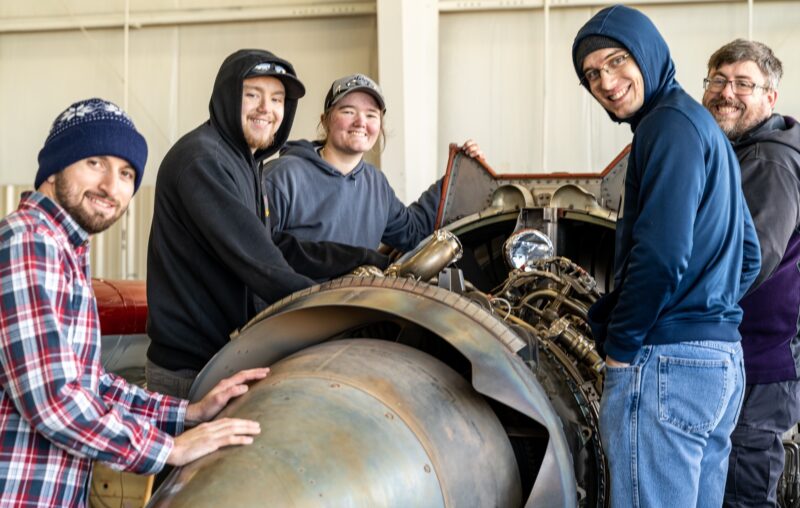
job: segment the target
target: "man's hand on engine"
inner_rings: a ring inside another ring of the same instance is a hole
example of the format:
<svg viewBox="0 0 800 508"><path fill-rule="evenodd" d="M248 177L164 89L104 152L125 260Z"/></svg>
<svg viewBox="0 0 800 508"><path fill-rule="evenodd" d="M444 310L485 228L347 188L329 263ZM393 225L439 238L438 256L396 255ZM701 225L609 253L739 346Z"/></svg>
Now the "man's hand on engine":
<svg viewBox="0 0 800 508"><path fill-rule="evenodd" d="M227 405L230 400L247 392L249 388L247 383L265 378L269 372L269 368L257 368L255 369L243 370L232 376L222 380L204 397L199 402L189 405L186 410L185 425L192 426L211 420Z"/></svg>
<svg viewBox="0 0 800 508"><path fill-rule="evenodd" d="M167 463L173 466L182 466L226 446L237 445L247 445L253 442L253 436L260 433L260 424L255 421L231 418L225 418L211 422L203 423L187 431L174 439L174 445L167 459Z"/></svg>

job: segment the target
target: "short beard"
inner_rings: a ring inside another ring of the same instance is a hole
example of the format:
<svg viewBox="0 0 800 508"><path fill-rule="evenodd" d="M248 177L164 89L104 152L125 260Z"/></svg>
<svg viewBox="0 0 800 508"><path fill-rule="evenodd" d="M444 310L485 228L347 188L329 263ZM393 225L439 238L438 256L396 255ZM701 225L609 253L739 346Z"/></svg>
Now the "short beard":
<svg viewBox="0 0 800 508"><path fill-rule="evenodd" d="M71 187L69 183L62 173L56 173L55 178L54 190L56 200L61 207L69 214L78 225L91 235L100 233L106 230L119 219L126 209L119 209L118 213L110 218L97 214L91 214L81 207L82 200L87 198L83 195L78 195ZM101 197L108 198L108 196L102 196Z"/></svg>
<svg viewBox="0 0 800 508"><path fill-rule="evenodd" d="M712 114L716 122L716 118L712 108L719 106L732 106L737 108L742 113L733 125L723 125L718 123L721 129L728 139L735 140L742 136L756 125L746 123L748 119L745 114L746 110L743 105L739 102L720 97L709 101L705 106Z"/></svg>
<svg viewBox="0 0 800 508"><path fill-rule="evenodd" d="M244 130L244 136L248 146L252 151L264 150L270 147L273 143L275 138L274 135L263 141L261 139L254 136L247 130Z"/></svg>

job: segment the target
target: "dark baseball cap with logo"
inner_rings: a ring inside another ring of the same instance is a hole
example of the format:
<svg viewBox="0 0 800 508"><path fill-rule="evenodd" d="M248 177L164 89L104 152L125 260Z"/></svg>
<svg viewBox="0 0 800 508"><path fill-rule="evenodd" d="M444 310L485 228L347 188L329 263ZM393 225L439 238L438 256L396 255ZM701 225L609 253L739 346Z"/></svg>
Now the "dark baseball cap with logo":
<svg viewBox="0 0 800 508"><path fill-rule="evenodd" d="M349 93L359 91L370 94L376 101L382 112L386 112L385 101L380 86L373 80L367 76L362 74L354 74L337 79L333 82L326 96L324 104L324 111L328 110Z"/></svg>
<svg viewBox="0 0 800 508"><path fill-rule="evenodd" d="M245 79L253 77L264 76L273 77L279 79L285 87L287 99L301 99L305 94L305 89L303 84L295 77L293 68L284 65L280 62L266 61L255 65L244 75Z"/></svg>

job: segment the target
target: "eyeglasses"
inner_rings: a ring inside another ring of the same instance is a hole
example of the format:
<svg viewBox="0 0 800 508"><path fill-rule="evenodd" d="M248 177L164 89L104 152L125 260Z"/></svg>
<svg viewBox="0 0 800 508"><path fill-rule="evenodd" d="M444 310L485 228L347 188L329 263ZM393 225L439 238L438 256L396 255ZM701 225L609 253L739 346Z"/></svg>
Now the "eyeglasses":
<svg viewBox="0 0 800 508"><path fill-rule="evenodd" d="M613 56L608 60L606 64L599 68L594 68L584 71L584 74L580 84L582 85L586 83L593 84L599 80L601 76L601 71L605 72L610 76L614 75L623 67L624 67L630 57L630 53L626 53Z"/></svg>
<svg viewBox="0 0 800 508"><path fill-rule="evenodd" d="M760 88L766 91L771 88L767 86L757 85L747 80L739 79L728 80L723 77L715 77L710 79L706 78L703 81L703 88L708 91L715 93L721 93L730 83L732 86L732 90L734 94L742 96L751 95L755 88Z"/></svg>

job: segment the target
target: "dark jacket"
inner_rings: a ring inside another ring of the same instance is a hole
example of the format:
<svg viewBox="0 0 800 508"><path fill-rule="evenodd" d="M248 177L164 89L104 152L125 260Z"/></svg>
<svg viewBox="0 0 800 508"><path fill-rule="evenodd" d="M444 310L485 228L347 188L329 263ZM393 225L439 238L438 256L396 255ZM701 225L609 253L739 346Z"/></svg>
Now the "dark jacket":
<svg viewBox="0 0 800 508"><path fill-rule="evenodd" d="M270 237L260 183L260 163L287 140L297 105L297 99L286 98L283 120L272 146L252 154L245 140L241 123L241 101L244 76L258 63L279 62L294 75L293 66L268 52L259 50L241 50L228 57L223 63L216 78L210 103L210 119L181 138L166 154L157 176L154 215L148 249L147 294L149 309L147 330L152 342L147 355L156 364L172 370L185 368L199 370L228 340L229 334L249 321L255 314L254 294L269 303L314 284L315 280L342 274L361 264L386 265L386 258L371 251L327 243L316 244L299 242L289 235Z"/></svg>
<svg viewBox="0 0 800 508"><path fill-rule="evenodd" d="M288 142L280 157L266 164L263 179L264 191L268 200L269 214L273 230L287 232L305 240L325 240L375 249L381 242L403 251L409 251L433 232L441 193L441 179L435 183L414 203L407 207L397 198L384 174L372 165L362 160L349 174L343 174L324 160L318 153L321 144L303 140Z"/></svg>
<svg viewBox="0 0 800 508"><path fill-rule="evenodd" d="M708 111L686 94L676 80L674 66L666 43L650 20L637 10L618 5L601 10L577 34L573 48L573 61L580 41L588 35L602 35L617 40L629 51L642 74L644 85L644 105L631 117L622 121L610 114L613 121L629 123L634 133L626 177L623 213L617 224L617 284L620 290L608 324L605 351L615 360L631 363L643 344L664 344L698 340L740 341L738 329L742 314L737 302L756 277L760 267L758 245L753 224L742 194L739 166L732 148ZM582 78L581 62L574 61L576 73Z"/></svg>
<svg viewBox="0 0 800 508"><path fill-rule="evenodd" d="M740 329L744 354L747 384L758 384L800 379L800 338L798 334L800 314L800 125L794 119L775 114L733 143L741 168L744 193L754 221L761 247L762 263L761 271L749 292L740 303L744 311L744 316Z"/></svg>

